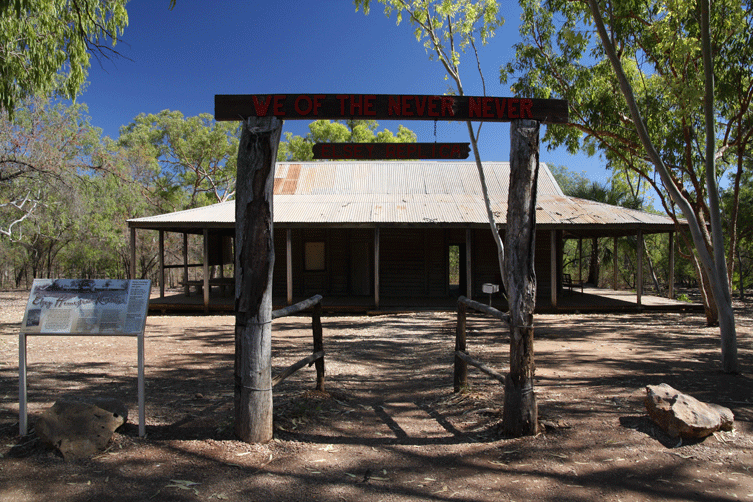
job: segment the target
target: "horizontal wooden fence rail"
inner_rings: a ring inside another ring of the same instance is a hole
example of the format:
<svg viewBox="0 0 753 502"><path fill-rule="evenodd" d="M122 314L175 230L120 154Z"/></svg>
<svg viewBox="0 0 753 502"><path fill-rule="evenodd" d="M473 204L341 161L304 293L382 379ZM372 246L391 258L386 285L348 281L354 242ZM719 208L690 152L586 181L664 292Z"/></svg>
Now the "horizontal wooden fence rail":
<svg viewBox="0 0 753 502"><path fill-rule="evenodd" d="M275 319L292 315L317 305L321 306L322 295L315 295L315 296L284 308L272 311L272 319Z"/></svg>
<svg viewBox="0 0 753 502"><path fill-rule="evenodd" d="M316 295L308 299L295 304L272 312L272 319L275 319L292 315L313 307L312 318L313 348L313 353L290 366L272 379L272 386L275 386L294 373L306 365L316 364L317 379L316 386L316 391L324 391L324 379L325 371L324 364L323 333L321 321L322 311L321 301L322 295Z"/></svg>
<svg viewBox="0 0 753 502"><path fill-rule="evenodd" d="M464 296L460 296L458 299L458 303L461 304L461 303L475 310L489 315L507 323L509 323L509 314L498 310L492 307L469 299Z"/></svg>
<svg viewBox="0 0 753 502"><path fill-rule="evenodd" d="M468 363L504 384L506 375L495 371L484 364L474 359L467 354L466 339L466 327L467 307L492 316L509 324L509 315L494 308L469 299L461 295L458 300L458 309L456 333L455 353L454 364L454 391L458 392L467 387Z"/></svg>

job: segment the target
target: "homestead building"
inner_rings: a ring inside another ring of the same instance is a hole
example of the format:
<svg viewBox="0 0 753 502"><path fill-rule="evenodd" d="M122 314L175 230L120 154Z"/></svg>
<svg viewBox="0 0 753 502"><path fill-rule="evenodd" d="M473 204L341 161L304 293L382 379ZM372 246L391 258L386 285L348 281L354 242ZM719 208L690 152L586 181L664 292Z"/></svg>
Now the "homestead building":
<svg viewBox="0 0 753 502"><path fill-rule="evenodd" d="M485 283L501 285L496 246L492 238L477 168L474 162L391 161L289 162L276 164L273 200L275 257L273 289L275 308L321 293L324 307L336 310L383 310L407 308L451 308L459 294L485 302L491 299L482 291ZM168 300L162 279L160 299L154 299L151 307L159 309L200 307L206 311L233 308L233 277L210 277L210 266L233 263L233 243L235 235L235 207L234 200L200 208L129 220L133 250L138 230L158 230L160 235L160 273L163 280L165 269L178 268L184 278L184 294ZM562 273L563 242L570 238L621 237L660 233L672 233L676 228L669 217L565 196L546 165L541 163L538 179L536 253L537 309L566 310L568 297L574 296ZM484 162L484 170L493 212L503 236L508 202L509 162ZM184 263L168 264L164 263L164 232L175 232L184 235ZM185 255L188 234L203 235L204 260L201 264L189 264ZM449 260L451 255L459 257L457 272L459 285L451 284ZM200 278L189 281L189 269L198 267ZM632 303L641 308L641 287ZM640 253L636 255L639 277L642 273ZM495 305L502 301L501 295L495 295Z"/></svg>

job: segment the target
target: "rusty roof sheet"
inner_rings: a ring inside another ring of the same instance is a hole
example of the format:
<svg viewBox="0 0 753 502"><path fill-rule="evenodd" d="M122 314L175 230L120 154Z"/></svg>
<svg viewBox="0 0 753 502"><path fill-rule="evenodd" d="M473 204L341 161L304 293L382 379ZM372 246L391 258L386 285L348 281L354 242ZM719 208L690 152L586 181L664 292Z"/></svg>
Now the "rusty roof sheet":
<svg viewBox="0 0 753 502"><path fill-rule="evenodd" d="M274 221L278 225L418 225L427 224L450 225L486 225L488 220L476 166L474 162L330 162L278 163L275 173ZM648 231L669 231L673 223L668 217L566 196L561 192L546 164L541 164L538 182L537 224L542 227L568 230L610 228L615 231L643 228ZM192 228L234 225L235 203L230 201L205 207L150 217L129 220L129 226L145 228ZM507 190L509 178L509 162L484 163L484 171L497 223L504 224L507 208Z"/></svg>
<svg viewBox="0 0 753 502"><path fill-rule="evenodd" d="M418 161L404 162L386 161L382 162L324 162L278 163L275 174L275 195L382 194L455 194L482 195L478 172L475 162L428 162ZM506 197L509 180L509 162L484 162L483 167L490 197ZM541 164L538 188L539 194L563 195L545 164Z"/></svg>

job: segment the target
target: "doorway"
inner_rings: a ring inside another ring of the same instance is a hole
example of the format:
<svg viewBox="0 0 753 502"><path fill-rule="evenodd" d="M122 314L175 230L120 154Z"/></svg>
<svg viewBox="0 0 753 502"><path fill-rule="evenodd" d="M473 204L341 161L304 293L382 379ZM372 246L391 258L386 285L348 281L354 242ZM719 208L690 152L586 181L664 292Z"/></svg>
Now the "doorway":
<svg viewBox="0 0 753 502"><path fill-rule="evenodd" d="M447 249L447 263L448 291L450 296L455 297L466 295L466 248L464 244L450 244Z"/></svg>

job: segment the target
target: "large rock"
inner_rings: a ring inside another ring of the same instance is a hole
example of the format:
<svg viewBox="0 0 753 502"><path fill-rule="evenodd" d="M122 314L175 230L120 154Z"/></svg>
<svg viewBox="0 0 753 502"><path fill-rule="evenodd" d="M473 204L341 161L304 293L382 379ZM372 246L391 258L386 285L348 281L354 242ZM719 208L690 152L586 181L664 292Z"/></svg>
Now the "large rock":
<svg viewBox="0 0 753 502"><path fill-rule="evenodd" d="M645 405L651 419L672 437L680 437L686 439L699 439L707 436L718 430L732 430L734 417L730 409L714 404L704 403L690 396L680 392L665 383L657 386L647 386L647 395L645 399Z"/></svg>
<svg viewBox="0 0 753 502"><path fill-rule="evenodd" d="M60 400L44 412L38 421L35 428L37 435L43 443L58 449L66 460L88 457L101 450L105 449L116 429L125 423L125 419L123 415L106 410L92 404L70 400Z"/></svg>

